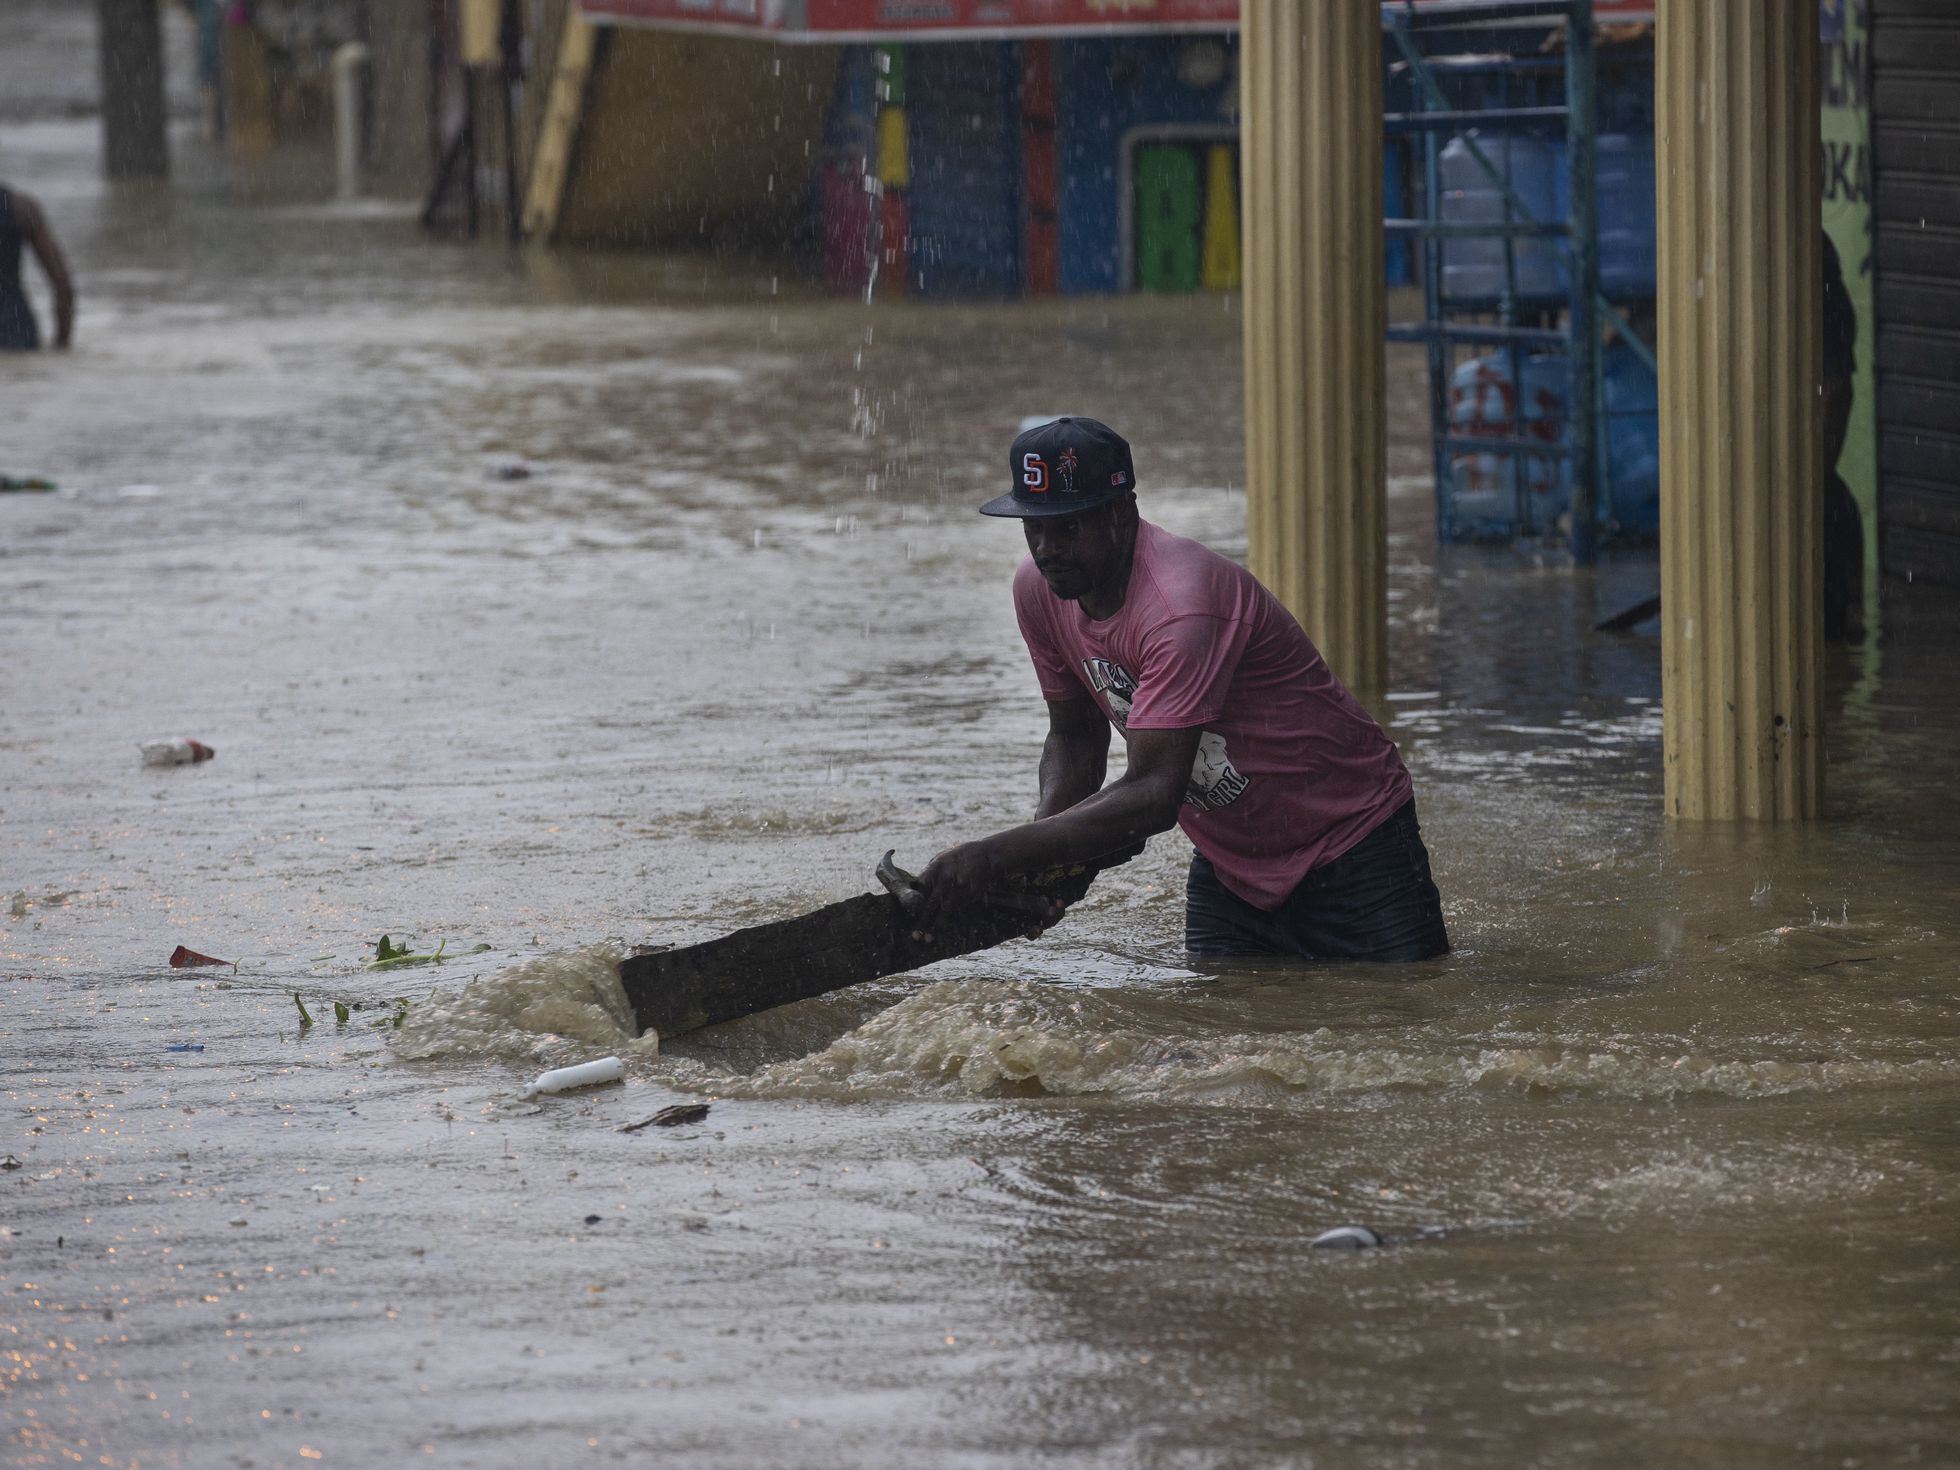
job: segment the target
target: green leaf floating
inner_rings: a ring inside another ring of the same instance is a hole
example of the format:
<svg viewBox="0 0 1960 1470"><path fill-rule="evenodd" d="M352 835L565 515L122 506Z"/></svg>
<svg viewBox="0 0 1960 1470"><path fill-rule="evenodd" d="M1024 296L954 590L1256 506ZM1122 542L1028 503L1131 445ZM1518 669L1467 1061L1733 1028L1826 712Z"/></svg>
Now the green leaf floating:
<svg viewBox="0 0 1960 1470"><path fill-rule="evenodd" d="M368 970L408 967L432 963L440 963L444 956L446 939L440 942L436 951L424 954L414 952L404 946L394 946L385 934L377 947L377 958L364 965Z"/></svg>

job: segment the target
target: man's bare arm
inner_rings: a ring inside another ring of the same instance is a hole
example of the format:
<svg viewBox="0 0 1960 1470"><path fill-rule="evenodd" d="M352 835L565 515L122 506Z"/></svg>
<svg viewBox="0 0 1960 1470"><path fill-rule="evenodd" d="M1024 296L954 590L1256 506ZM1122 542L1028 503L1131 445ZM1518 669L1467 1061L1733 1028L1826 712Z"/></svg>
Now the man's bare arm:
<svg viewBox="0 0 1960 1470"><path fill-rule="evenodd" d="M54 294L55 308L55 346L61 348L69 346L72 336L75 306L75 293L66 262L37 202L26 196L15 194L13 200L16 221L47 276Z"/></svg>
<svg viewBox="0 0 1960 1470"><path fill-rule="evenodd" d="M1050 725L1039 764L1040 795L1034 817L1038 820L1064 812L1100 790L1106 777L1110 727L1100 708L1085 694L1068 701L1048 701Z"/></svg>

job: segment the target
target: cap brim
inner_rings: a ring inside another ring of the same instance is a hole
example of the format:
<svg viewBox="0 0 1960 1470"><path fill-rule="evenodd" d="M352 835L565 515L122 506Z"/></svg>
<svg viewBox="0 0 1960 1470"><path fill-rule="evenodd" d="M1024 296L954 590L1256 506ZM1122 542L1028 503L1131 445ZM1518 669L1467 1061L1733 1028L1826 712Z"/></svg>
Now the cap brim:
<svg viewBox="0 0 1960 1470"><path fill-rule="evenodd" d="M1117 498L1123 491L1115 491L1110 494L1091 500L1079 498L1063 503L1030 501L1019 498L1011 492L989 501L979 508L979 513L988 516L1025 519L1054 517L1077 514L1098 508Z"/></svg>

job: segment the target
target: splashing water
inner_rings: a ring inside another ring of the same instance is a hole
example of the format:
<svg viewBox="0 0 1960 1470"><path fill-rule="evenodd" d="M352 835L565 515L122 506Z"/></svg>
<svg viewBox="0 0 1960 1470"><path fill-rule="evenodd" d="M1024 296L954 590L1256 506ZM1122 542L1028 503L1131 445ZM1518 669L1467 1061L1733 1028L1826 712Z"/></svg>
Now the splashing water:
<svg viewBox="0 0 1960 1470"><path fill-rule="evenodd" d="M659 1039L652 1032L640 1037L619 978L620 952L600 945L573 953L538 958L470 983L454 994L438 990L411 1009L396 1039L399 1054L414 1059L493 1057L545 1062L558 1061L575 1049L582 1056L594 1049L643 1060L659 1055Z"/></svg>

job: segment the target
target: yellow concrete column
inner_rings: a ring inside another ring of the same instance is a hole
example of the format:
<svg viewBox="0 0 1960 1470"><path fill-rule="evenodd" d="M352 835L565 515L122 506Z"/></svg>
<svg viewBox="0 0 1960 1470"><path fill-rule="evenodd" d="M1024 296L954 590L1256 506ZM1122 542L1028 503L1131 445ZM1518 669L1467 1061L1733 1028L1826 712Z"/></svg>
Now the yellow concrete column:
<svg viewBox="0 0 1960 1470"><path fill-rule="evenodd" d="M1379 691L1386 686L1385 393L1380 12L1376 0L1244 0L1241 10L1241 67L1245 371L1249 564L1292 611L1341 678L1358 691Z"/></svg>
<svg viewBox="0 0 1960 1470"><path fill-rule="evenodd" d="M1663 679L1666 809L1686 820L1801 819L1817 816L1821 799L1821 426L1817 403L1821 305L1816 0L1659 0L1657 94Z"/></svg>

